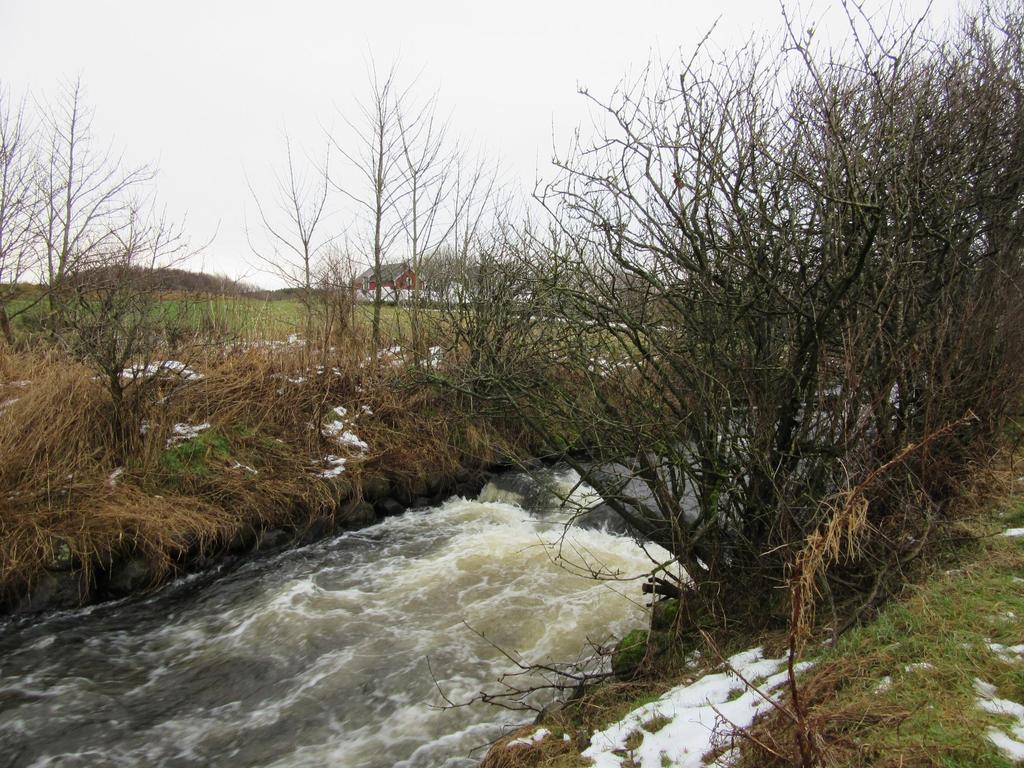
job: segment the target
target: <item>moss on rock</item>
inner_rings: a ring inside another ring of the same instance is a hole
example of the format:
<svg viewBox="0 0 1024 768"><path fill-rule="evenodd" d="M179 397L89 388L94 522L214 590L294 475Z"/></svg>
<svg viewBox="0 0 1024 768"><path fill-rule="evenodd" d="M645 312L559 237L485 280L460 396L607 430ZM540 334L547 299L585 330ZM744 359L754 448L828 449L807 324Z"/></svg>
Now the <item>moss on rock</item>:
<svg viewBox="0 0 1024 768"><path fill-rule="evenodd" d="M652 631L668 631L672 629L676 621L679 611L680 604L678 598L670 598L654 603L652 611L651 625Z"/></svg>
<svg viewBox="0 0 1024 768"><path fill-rule="evenodd" d="M635 676L643 662L647 652L647 646L649 635L647 630L635 629L623 637L616 646L612 655L612 671L615 676L623 679Z"/></svg>

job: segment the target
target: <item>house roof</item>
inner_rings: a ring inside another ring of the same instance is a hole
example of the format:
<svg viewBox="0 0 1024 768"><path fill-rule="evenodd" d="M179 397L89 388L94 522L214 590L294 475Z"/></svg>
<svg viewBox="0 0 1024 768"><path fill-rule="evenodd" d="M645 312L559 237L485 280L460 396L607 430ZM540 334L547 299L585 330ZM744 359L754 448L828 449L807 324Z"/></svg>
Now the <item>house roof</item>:
<svg viewBox="0 0 1024 768"><path fill-rule="evenodd" d="M397 263L381 264L379 274L383 276L385 280L394 280L401 276L405 272L410 270L410 266L408 262L395 262ZM371 279L375 277L377 272L372 265L359 275L359 279Z"/></svg>

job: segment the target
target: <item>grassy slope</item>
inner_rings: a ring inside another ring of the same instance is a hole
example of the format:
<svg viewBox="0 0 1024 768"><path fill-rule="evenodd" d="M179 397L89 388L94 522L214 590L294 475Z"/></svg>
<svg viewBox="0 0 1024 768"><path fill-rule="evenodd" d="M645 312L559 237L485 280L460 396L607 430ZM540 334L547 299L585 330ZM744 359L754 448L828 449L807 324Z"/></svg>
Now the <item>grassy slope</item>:
<svg viewBox="0 0 1024 768"><path fill-rule="evenodd" d="M804 686L811 724L822 740L824 763L830 766L923 766L1008 768L1012 763L984 736L990 728L1000 727L1007 732L1011 719L986 713L979 708L974 681L978 678L995 686L999 697L1024 703L1024 657L1003 657L989 648L989 644L1016 645L1024 641L1024 539L1001 536L1006 528L1024 526L1024 498L1017 496L1001 500L992 512L974 524L978 540L943 554L923 580L908 587L903 597L885 607L874 620L843 635L836 647L819 655L816 668ZM759 737L784 749L788 746L785 727L769 717L759 728ZM763 752L750 752L745 766L781 764Z"/></svg>

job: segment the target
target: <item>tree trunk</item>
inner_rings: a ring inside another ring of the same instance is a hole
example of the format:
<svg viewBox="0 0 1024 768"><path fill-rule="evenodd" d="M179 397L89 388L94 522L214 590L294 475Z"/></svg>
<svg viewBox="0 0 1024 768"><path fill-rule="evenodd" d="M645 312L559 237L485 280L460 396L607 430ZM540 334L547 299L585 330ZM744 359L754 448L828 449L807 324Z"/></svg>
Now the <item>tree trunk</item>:
<svg viewBox="0 0 1024 768"><path fill-rule="evenodd" d="M14 339L8 315L5 307L0 306L0 332L8 345L13 347L14 343Z"/></svg>

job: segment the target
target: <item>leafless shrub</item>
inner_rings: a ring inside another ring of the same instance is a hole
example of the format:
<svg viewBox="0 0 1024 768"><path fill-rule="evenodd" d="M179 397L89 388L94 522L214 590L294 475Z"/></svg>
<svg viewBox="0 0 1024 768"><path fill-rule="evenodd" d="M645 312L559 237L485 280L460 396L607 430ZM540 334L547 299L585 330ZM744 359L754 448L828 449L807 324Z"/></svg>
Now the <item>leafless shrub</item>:
<svg viewBox="0 0 1024 768"><path fill-rule="evenodd" d="M313 323L317 300L317 283L323 266L321 262L326 248L331 244L332 238L324 236L322 222L328 197L329 151L325 151L323 162L317 167L304 173L296 166L290 139L286 134L285 138L286 160L286 174L276 176L276 196L272 203L263 203L250 187L266 243L257 245L249 232L250 246L261 265L295 291L304 308L306 339L311 340L314 333Z"/></svg>
<svg viewBox="0 0 1024 768"><path fill-rule="evenodd" d="M10 92L0 86L0 333L7 344L12 346L14 338L11 326L12 314L19 314L29 308L28 304L15 312L9 308L11 301L19 295L19 282L32 272L38 261L37 245L39 206L37 187L34 127L26 113L24 102L12 103Z"/></svg>
<svg viewBox="0 0 1024 768"><path fill-rule="evenodd" d="M829 525L826 499L858 484L905 449L973 412L978 419L921 447L863 495L868 538L843 583L867 591L887 564L920 550L906 542L927 532L971 460L990 451L1003 419L1021 395L1021 209L1024 179L1021 14L1010 7L966 18L958 32L942 40L928 35L922 22L879 27L852 4L847 7L854 41L849 50L826 51L787 19L781 35L716 59L702 49L680 66L648 70L604 101L586 94L600 115L595 140L578 140L556 163L560 173L539 194L560 228L554 233L501 240L490 263L503 265L504 283L481 281L454 330L466 361L460 386L496 411L524 420L556 455L573 465L639 532L669 548L690 573L702 598L733 616L784 621L787 613L772 596L809 538Z"/></svg>

